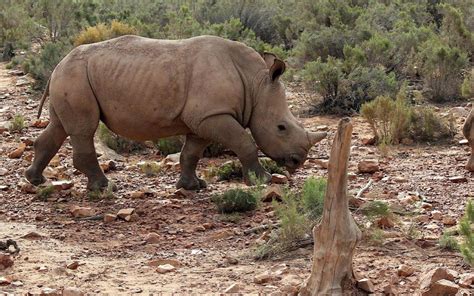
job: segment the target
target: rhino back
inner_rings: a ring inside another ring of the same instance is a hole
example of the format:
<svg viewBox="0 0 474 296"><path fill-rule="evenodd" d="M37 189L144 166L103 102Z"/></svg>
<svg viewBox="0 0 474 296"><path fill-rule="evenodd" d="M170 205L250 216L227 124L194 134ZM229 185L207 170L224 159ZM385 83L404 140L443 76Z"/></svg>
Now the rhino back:
<svg viewBox="0 0 474 296"><path fill-rule="evenodd" d="M89 81L100 107L101 118L112 131L130 138L142 140L187 133L193 130L203 119L216 114L229 113L237 117L241 115L244 102L244 86L233 62L232 52L243 45L217 37L205 36L181 40L159 40L133 36L125 36L76 48L69 60L87 60L87 73Z"/></svg>

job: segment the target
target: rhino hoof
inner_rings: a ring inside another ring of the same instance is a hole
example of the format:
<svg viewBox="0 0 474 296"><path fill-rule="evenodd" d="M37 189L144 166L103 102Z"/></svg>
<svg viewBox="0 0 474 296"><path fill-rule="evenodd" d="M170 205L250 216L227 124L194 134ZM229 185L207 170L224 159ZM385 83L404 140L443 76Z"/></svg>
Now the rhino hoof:
<svg viewBox="0 0 474 296"><path fill-rule="evenodd" d="M41 175L34 174L31 168L28 168L25 172L25 176L28 181L29 182L34 185L37 186L45 182L46 182L46 178L43 175L39 174Z"/></svg>
<svg viewBox="0 0 474 296"><path fill-rule="evenodd" d="M207 183L203 180L196 177L196 178L189 179L191 178L186 178L180 177L179 181L177 182L176 187L177 189L182 188L186 189L187 190L196 190L203 189L207 187Z"/></svg>
<svg viewBox="0 0 474 296"><path fill-rule="evenodd" d="M114 191L114 192L118 190L118 187L112 182L110 182L106 179L101 179L103 180L93 181L89 181L88 185L87 186L88 190L93 191L101 191L109 190Z"/></svg>

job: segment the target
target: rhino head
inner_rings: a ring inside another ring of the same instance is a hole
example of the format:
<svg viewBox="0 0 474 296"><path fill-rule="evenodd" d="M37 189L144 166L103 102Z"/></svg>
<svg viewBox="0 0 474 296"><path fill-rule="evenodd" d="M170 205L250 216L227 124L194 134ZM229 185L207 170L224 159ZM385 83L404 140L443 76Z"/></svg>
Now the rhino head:
<svg viewBox="0 0 474 296"><path fill-rule="evenodd" d="M257 144L264 153L279 164L285 166L291 173L303 164L311 147L326 137L326 132L312 132L306 131L289 110L286 98L285 89L279 78L285 72L285 63L272 54L266 53L263 56L268 68L268 73L261 81L256 93L255 104L249 126L253 136Z"/></svg>

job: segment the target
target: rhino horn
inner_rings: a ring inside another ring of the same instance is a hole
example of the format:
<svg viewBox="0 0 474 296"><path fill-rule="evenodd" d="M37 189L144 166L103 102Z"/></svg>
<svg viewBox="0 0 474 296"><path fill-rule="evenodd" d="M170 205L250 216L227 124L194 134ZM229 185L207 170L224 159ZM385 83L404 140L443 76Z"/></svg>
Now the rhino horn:
<svg viewBox="0 0 474 296"><path fill-rule="evenodd" d="M327 133L325 132L308 132L308 137L310 145L310 147L314 145L324 139L327 135Z"/></svg>

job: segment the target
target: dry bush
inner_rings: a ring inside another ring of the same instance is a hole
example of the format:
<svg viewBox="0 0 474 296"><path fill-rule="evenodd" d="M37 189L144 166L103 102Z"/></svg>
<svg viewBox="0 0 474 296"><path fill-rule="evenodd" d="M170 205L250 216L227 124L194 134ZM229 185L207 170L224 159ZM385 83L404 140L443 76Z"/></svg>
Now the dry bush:
<svg viewBox="0 0 474 296"><path fill-rule="evenodd" d="M77 37L75 38L74 45L77 46L84 44L88 44L102 41L124 35L132 35L137 34L137 30L133 26L114 20L108 26L102 23L95 25L97 26L88 27L79 33Z"/></svg>

